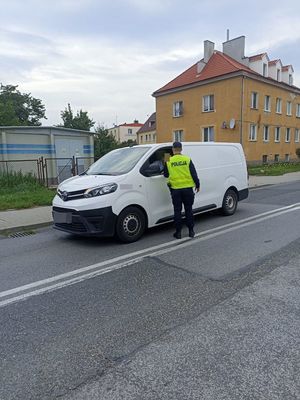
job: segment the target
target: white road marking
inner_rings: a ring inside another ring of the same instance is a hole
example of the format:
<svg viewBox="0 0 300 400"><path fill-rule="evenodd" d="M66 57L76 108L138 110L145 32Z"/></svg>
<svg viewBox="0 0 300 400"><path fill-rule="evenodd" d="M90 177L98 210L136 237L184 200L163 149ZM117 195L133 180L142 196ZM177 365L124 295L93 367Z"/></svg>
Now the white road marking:
<svg viewBox="0 0 300 400"><path fill-rule="evenodd" d="M221 226L204 231L195 235L194 239L187 238L179 241L177 239L169 242L154 246L124 255L108 260L49 278L35 282L2 292L0 292L0 299L15 294L20 294L0 301L0 307L24 300L27 298L77 283L90 278L108 273L138 262L149 256L157 256L189 246L191 246L201 241L207 240L232 231L261 222L265 220L279 216L286 213L295 211L300 209L300 203L296 203L291 205L266 212L250 217ZM35 288L39 288L34 290L26 292L28 290ZM115 264L105 268L104 267L111 264ZM52 285L48 285L54 282L58 282ZM22 294L19 293L27 292Z"/></svg>

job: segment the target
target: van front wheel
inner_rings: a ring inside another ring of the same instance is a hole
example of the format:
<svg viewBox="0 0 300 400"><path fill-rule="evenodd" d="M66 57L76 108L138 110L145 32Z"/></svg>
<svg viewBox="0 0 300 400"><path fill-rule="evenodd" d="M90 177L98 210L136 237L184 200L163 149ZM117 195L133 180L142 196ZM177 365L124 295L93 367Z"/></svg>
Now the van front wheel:
<svg viewBox="0 0 300 400"><path fill-rule="evenodd" d="M228 189L225 194L224 197L222 205L222 214L225 215L233 215L235 212L237 207L238 199L237 195L235 191L231 189Z"/></svg>
<svg viewBox="0 0 300 400"><path fill-rule="evenodd" d="M128 243L137 241L143 234L145 230L146 223L144 214L141 210L136 207L128 207L122 211L119 215L117 219L116 228L116 235L120 241Z"/></svg>

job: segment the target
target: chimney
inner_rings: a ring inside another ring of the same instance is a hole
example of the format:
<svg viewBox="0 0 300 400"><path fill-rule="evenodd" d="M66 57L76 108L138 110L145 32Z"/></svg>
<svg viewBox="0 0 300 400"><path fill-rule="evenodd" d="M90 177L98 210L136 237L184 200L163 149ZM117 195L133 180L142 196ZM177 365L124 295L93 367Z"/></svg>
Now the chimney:
<svg viewBox="0 0 300 400"><path fill-rule="evenodd" d="M203 69L206 64L212 55L214 51L214 43L208 40L205 40L204 43L204 55L203 59L198 62L197 65L197 73L200 73Z"/></svg>
<svg viewBox="0 0 300 400"><path fill-rule="evenodd" d="M210 58L212 55L214 51L214 43L208 40L205 40L204 43L204 63L207 63Z"/></svg>
<svg viewBox="0 0 300 400"><path fill-rule="evenodd" d="M245 36L241 36L227 41L223 43L223 53L227 55L244 64L248 63L245 59Z"/></svg>

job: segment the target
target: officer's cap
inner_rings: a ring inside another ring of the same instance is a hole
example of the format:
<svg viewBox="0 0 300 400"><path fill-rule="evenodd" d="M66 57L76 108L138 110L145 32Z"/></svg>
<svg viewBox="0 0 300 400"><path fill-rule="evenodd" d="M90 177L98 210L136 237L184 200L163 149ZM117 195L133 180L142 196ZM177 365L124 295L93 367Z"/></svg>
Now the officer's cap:
<svg viewBox="0 0 300 400"><path fill-rule="evenodd" d="M182 145L181 142L177 141L173 142L173 148L175 148L182 149Z"/></svg>

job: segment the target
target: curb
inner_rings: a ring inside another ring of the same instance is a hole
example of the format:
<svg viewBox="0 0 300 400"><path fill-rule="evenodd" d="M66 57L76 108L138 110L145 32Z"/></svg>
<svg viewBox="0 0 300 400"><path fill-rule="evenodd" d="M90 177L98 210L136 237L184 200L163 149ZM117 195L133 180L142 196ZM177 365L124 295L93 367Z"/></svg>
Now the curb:
<svg viewBox="0 0 300 400"><path fill-rule="evenodd" d="M20 231L26 231L34 229L37 229L53 225L53 222L51 221L47 222L39 223L37 224L25 225L17 227L8 228L2 229L0 229L0 235L2 236L6 236L10 234L11 233L19 232Z"/></svg>

